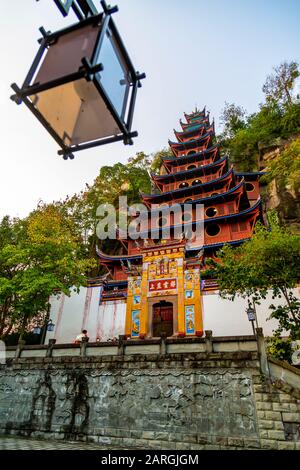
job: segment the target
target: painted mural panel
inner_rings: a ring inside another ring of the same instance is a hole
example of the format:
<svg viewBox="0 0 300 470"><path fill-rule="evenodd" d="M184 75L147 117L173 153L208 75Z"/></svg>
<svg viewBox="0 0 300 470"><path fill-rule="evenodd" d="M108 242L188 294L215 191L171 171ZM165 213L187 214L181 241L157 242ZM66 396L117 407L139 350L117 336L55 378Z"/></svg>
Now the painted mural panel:
<svg viewBox="0 0 300 470"><path fill-rule="evenodd" d="M140 332L140 310L133 310L132 313L132 329L131 336L134 337L138 337Z"/></svg>
<svg viewBox="0 0 300 470"><path fill-rule="evenodd" d="M194 305L187 305L185 308L185 314L186 334L188 335L194 335L195 333L195 309Z"/></svg>

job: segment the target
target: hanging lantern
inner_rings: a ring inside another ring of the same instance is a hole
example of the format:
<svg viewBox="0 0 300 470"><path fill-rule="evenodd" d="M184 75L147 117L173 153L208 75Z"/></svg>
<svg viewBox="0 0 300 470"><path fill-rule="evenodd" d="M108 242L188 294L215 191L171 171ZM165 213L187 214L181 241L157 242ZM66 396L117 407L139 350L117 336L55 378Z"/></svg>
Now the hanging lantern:
<svg viewBox="0 0 300 470"><path fill-rule="evenodd" d="M40 47L21 89L15 84L11 85L16 94L11 97L18 104L24 102L62 148L58 153L65 159L74 158L73 153L88 148L123 140L125 144L132 144L132 138L138 135L131 130L137 90L141 86L140 81L146 75L136 72L111 16L118 7L109 8L101 1L104 11L95 15L95 10L91 10L89 15L77 23L55 33L47 32L40 27L43 37L40 41ZM73 2L56 1L66 13Z"/></svg>
<svg viewBox="0 0 300 470"><path fill-rule="evenodd" d="M37 325L33 328L32 333L36 335L40 335L42 330L41 329L38 325Z"/></svg>
<svg viewBox="0 0 300 470"><path fill-rule="evenodd" d="M52 321L51 319L50 319L47 326L47 331L51 332L54 331L55 325Z"/></svg>

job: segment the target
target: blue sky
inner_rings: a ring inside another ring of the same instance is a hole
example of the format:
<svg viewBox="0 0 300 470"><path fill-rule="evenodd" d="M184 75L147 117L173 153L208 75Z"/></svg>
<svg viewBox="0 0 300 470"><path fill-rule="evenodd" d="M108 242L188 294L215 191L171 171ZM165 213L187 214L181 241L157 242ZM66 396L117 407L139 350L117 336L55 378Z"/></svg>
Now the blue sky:
<svg viewBox="0 0 300 470"><path fill-rule="evenodd" d="M136 68L147 73L147 77L139 91L134 121L134 129L138 130L139 136L131 148L120 143L78 153L73 161L65 161L57 155L57 145L25 106L17 106L9 100L11 82L17 82L20 86L37 50L38 28L42 25L48 30L54 31L75 20L74 17L63 18L51 0L18 0L12 1L2 0L0 24L1 63L0 92L1 118L0 136L1 140L0 204L0 215L25 216L42 199L48 202L59 199L79 191L96 177L101 166L119 161L124 162L138 151L153 152L166 146L169 138L174 139L173 128L179 129L179 120L184 111L191 112L197 104L201 109L205 104L218 124L220 113L225 101L238 103L251 112L256 111L263 98L261 87L274 66L285 60L295 60L300 62L300 37L299 32L300 0L117 0L119 11L114 18Z"/></svg>

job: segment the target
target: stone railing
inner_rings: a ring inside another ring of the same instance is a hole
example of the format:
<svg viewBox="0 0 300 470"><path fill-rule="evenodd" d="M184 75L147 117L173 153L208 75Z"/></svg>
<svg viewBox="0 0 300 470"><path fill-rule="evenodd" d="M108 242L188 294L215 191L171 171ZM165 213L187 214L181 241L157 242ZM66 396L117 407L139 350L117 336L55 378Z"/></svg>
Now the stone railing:
<svg viewBox="0 0 300 470"><path fill-rule="evenodd" d="M256 336L248 336L213 337L211 331L205 331L205 338L166 338L140 339L128 339L124 336L119 336L118 341L106 342L84 342L80 344L56 344L55 340L49 340L48 345L27 345L21 341L16 347L7 347L6 354L7 359L22 358L22 359L38 357L44 358L74 356L89 357L102 356L147 355L183 354L186 353L209 353L258 352Z"/></svg>

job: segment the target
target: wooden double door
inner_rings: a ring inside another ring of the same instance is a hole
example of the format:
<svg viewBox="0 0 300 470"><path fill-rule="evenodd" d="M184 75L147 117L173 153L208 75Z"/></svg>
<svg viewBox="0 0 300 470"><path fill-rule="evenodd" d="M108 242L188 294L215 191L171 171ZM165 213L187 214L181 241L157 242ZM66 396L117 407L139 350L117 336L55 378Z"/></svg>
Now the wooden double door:
<svg viewBox="0 0 300 470"><path fill-rule="evenodd" d="M153 307L153 317L152 321L153 331L153 336L156 337L166 336L168 337L173 335L173 303L165 301L161 301L154 304Z"/></svg>

